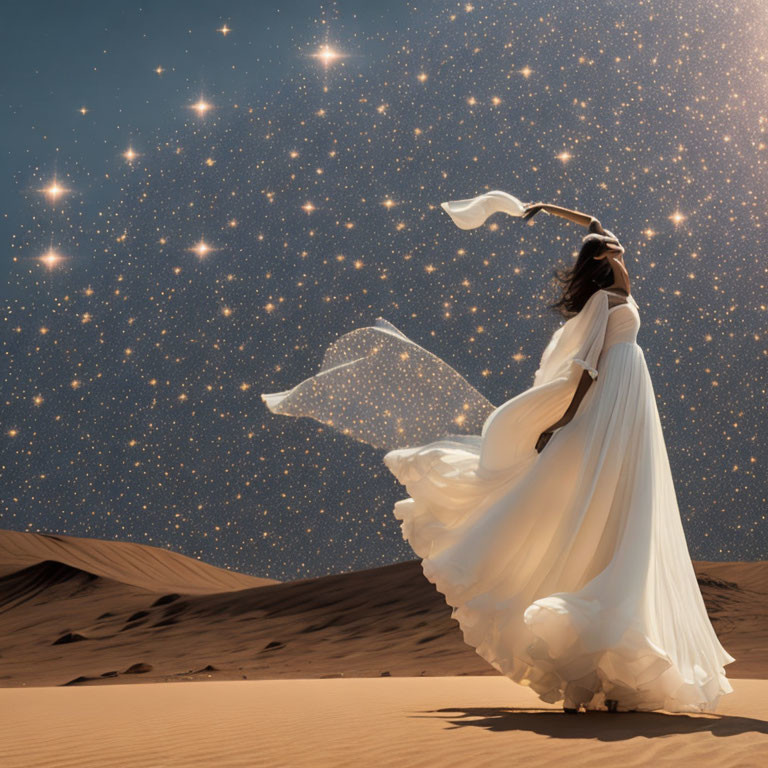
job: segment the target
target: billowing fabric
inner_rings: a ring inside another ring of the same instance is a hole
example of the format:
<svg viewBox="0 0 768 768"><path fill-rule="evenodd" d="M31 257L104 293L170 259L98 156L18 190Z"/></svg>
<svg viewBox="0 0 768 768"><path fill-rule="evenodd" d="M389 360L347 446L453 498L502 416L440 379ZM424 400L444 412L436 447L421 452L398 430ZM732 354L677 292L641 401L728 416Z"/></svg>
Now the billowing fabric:
<svg viewBox="0 0 768 768"><path fill-rule="evenodd" d="M637 336L641 320L635 300L610 308L607 291L595 292L580 313L556 330L544 352L531 387L489 413L475 434L453 434L388 450L382 459L409 494L393 508L404 538L420 559L425 576L443 594L468 643L498 671L518 683L529 686L544 700L601 709L606 699L618 699L620 709L714 712L720 696L732 691L723 667L734 660L721 646L710 623L687 548L650 375ZM540 455L534 448L538 435L564 413L584 369L595 378L571 422L557 430ZM397 396L408 401L417 396L400 388ZM453 370L444 363L435 369L439 376ZM482 410L470 422L476 427Z"/></svg>
<svg viewBox="0 0 768 768"><path fill-rule="evenodd" d="M461 229L472 229L480 226L494 213L501 212L517 217L522 217L525 212L524 204L519 200L506 192L495 190L473 198L441 203L441 207L450 215L454 223Z"/></svg>

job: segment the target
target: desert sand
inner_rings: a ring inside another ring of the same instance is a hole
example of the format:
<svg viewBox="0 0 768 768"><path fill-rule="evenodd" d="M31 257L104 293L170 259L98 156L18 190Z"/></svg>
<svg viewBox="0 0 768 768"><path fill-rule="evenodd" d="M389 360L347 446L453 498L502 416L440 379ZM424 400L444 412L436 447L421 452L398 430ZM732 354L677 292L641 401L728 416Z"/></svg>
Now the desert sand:
<svg viewBox="0 0 768 768"><path fill-rule="evenodd" d="M597 712L566 715L552 705L543 705L532 692L499 676L255 681L68 688L7 689L0 691L0 739L4 768L54 767L67 768L230 766L283 768L323 767L474 768L506 766L582 766L660 767L706 766L751 768L765 765L768 748L768 681L738 680L716 716Z"/></svg>
<svg viewBox="0 0 768 768"><path fill-rule="evenodd" d="M0 531L0 762L2 766L370 765L445 766L585 764L611 759L628 766L651 764L745 766L768 764L768 562L694 563L713 626L736 662L726 668L736 692L723 698L717 715L675 715L660 713L584 713L568 715L497 673L466 644L441 594L425 579L418 560L361 571L283 583L228 571L165 550L136 544Z"/></svg>

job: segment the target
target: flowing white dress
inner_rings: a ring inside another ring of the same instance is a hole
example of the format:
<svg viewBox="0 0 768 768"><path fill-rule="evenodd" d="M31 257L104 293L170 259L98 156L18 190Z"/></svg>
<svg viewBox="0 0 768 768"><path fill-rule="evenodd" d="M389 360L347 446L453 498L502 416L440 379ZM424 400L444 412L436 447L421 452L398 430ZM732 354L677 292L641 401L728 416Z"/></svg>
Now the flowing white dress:
<svg viewBox="0 0 768 768"><path fill-rule="evenodd" d="M410 494L393 507L404 537L421 560L424 575L444 595L467 643L496 669L517 683L530 686L543 701L603 709L605 699L617 699L620 709L714 712L720 696L733 691L723 667L735 659L723 649L710 623L687 548L650 375L637 336L641 320L635 300L610 308L608 291L597 290L579 313L555 331L541 358L533 386L495 409L446 363L424 351L385 321L342 337L327 354L321 372L289 391L262 396L272 412L313 417L373 445L395 446L398 434L413 438L405 414L422 411L430 401L435 418L421 420L417 434L440 436L427 442L401 444L385 453L383 461ZM539 435L565 412L584 369L595 379L570 422L556 431L540 455L534 448ZM448 425L477 428L480 434L449 434ZM398 368L416 358L415 368ZM393 389L392 380L407 384Z"/></svg>

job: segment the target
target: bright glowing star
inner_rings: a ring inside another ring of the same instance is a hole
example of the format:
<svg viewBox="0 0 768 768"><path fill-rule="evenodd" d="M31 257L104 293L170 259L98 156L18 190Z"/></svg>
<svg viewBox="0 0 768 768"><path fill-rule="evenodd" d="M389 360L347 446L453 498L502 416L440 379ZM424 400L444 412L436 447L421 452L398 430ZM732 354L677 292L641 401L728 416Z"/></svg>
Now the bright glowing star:
<svg viewBox="0 0 768 768"><path fill-rule="evenodd" d="M7 433L10 437L14 437L18 435L18 430L12 428L10 429L9 429Z"/></svg>
<svg viewBox="0 0 768 768"><path fill-rule="evenodd" d="M221 308L221 312L224 317L229 317L231 316L233 311L230 307L225 306Z"/></svg>
<svg viewBox="0 0 768 768"><path fill-rule="evenodd" d="M270 302L265 305L265 310L269 313L273 312L275 308L275 307L274 303Z"/></svg>
<svg viewBox="0 0 768 768"><path fill-rule="evenodd" d="M201 258L205 257L209 253L214 249L202 239L193 246L190 250L197 254Z"/></svg>
<svg viewBox="0 0 768 768"><path fill-rule="evenodd" d="M676 226L682 223L686 219L685 215L678 211L676 211L668 217L673 223Z"/></svg>
<svg viewBox="0 0 768 768"><path fill-rule="evenodd" d="M132 354L133 350L130 348L126 348L124 352L124 353L126 356L130 356Z"/></svg>
<svg viewBox="0 0 768 768"><path fill-rule="evenodd" d="M33 397L33 403L37 406L41 405L44 401L44 398L40 395L38 394Z"/></svg>
<svg viewBox="0 0 768 768"><path fill-rule="evenodd" d="M526 65L525 67L520 70L520 72L526 79L529 78L532 73L532 69Z"/></svg>
<svg viewBox="0 0 768 768"><path fill-rule="evenodd" d="M93 295L94 291L95 290L91 287L89 286L84 289L84 295L89 296Z"/></svg>
<svg viewBox="0 0 768 768"><path fill-rule="evenodd" d="M250 384L249 384L245 382L241 383L239 388L240 388L241 391L246 391L250 388Z"/></svg>
<svg viewBox="0 0 768 768"><path fill-rule="evenodd" d="M566 163L572 158L572 155L566 151L563 151L557 155L556 154L556 158L560 160L561 162Z"/></svg>
<svg viewBox="0 0 768 768"><path fill-rule="evenodd" d="M205 164L209 167L213 166L214 165L216 161L212 158L211 159L210 157L205 160Z"/></svg>
<svg viewBox="0 0 768 768"><path fill-rule="evenodd" d="M501 100L499 97L495 96L493 97L492 97L491 101L494 106L498 106L501 102Z"/></svg>
<svg viewBox="0 0 768 768"><path fill-rule="evenodd" d="M157 385L157 379L153 378L149 380L149 385L154 387L155 386Z"/></svg>
<svg viewBox="0 0 768 768"><path fill-rule="evenodd" d="M469 13L473 11L474 10L474 6L472 4L468 3L464 5L465 12Z"/></svg>
<svg viewBox="0 0 768 768"><path fill-rule="evenodd" d="M224 36L225 36L231 32L231 30L225 23L222 27L217 30L220 33Z"/></svg>
<svg viewBox="0 0 768 768"><path fill-rule="evenodd" d="M72 389L76 389L80 388L81 384L80 380L76 379L73 379L70 384L70 385Z"/></svg>
<svg viewBox="0 0 768 768"><path fill-rule="evenodd" d="M45 265L48 269L52 269L59 265L63 259L61 255L53 249L48 249L43 255L39 257L39 261Z"/></svg>
<svg viewBox="0 0 768 768"><path fill-rule="evenodd" d="M83 115L87 114L88 110L85 106L84 106L79 109L79 112Z"/></svg>
<svg viewBox="0 0 768 768"><path fill-rule="evenodd" d="M435 269L437 268L432 265L426 265L425 268L424 268L427 273L430 274L435 271Z"/></svg>
<svg viewBox="0 0 768 768"><path fill-rule="evenodd" d="M471 106L473 106L477 103L475 97L470 97L467 99L467 103Z"/></svg>
<svg viewBox="0 0 768 768"><path fill-rule="evenodd" d="M233 228L237 227L238 223L236 219L232 219L228 222L228 226L231 228Z"/></svg>
<svg viewBox="0 0 768 768"><path fill-rule="evenodd" d="M647 229L643 230L643 234L649 239L655 236L655 231L650 228L645 228Z"/></svg>
<svg viewBox="0 0 768 768"><path fill-rule="evenodd" d="M128 163L132 163L139 155L129 146L127 150L123 154L123 156Z"/></svg>
<svg viewBox="0 0 768 768"><path fill-rule="evenodd" d="M162 75L164 72L165 71L163 67L161 66L157 66L154 71L158 75Z"/></svg>
<svg viewBox="0 0 768 768"><path fill-rule="evenodd" d="M390 209L396 205L396 203L390 199L387 199L381 204L388 209Z"/></svg>
<svg viewBox="0 0 768 768"><path fill-rule="evenodd" d="M326 68L333 62L343 57L343 54L339 52L327 45L325 45L312 55L315 58L321 61Z"/></svg>
<svg viewBox="0 0 768 768"><path fill-rule="evenodd" d="M190 109L193 109L197 112L198 116L202 117L213 107L201 97L195 104L191 105Z"/></svg>
<svg viewBox="0 0 768 768"><path fill-rule="evenodd" d="M178 397L179 400L183 402L184 401L186 401L188 397L186 393L181 393Z"/></svg>
<svg viewBox="0 0 768 768"><path fill-rule="evenodd" d="M295 150L291 150L293 151L290 151L289 156L293 159L295 159L299 157L299 152Z"/></svg>
<svg viewBox="0 0 768 768"><path fill-rule="evenodd" d="M92 320L92 316L90 313L86 312L81 315L81 322L84 324L88 323Z"/></svg>
<svg viewBox="0 0 768 768"><path fill-rule="evenodd" d="M312 213L316 209L314 205L310 202L306 202L302 207L303 210L308 214Z"/></svg>
<svg viewBox="0 0 768 768"><path fill-rule="evenodd" d="M47 187L42 190L51 201L54 202L61 196L69 191L69 190L60 185L55 178Z"/></svg>
<svg viewBox="0 0 768 768"><path fill-rule="evenodd" d="M181 268L177 266L173 268L173 272L177 275L181 273Z"/></svg>
<svg viewBox="0 0 768 768"><path fill-rule="evenodd" d="M423 72L419 73L417 77L418 81L423 83L427 81L428 77L427 73Z"/></svg>

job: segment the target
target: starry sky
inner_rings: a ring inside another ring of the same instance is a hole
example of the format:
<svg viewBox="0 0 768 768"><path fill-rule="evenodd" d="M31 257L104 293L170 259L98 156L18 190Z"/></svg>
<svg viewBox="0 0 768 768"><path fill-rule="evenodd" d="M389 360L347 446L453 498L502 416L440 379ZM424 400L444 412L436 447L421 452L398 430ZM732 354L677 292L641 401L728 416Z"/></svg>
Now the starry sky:
<svg viewBox="0 0 768 768"><path fill-rule="evenodd" d="M651 371L689 548L694 559L768 559L766 400L768 373L766 219L768 100L768 5L752 0L731 7L709 0L555 2L249 2L137 4L87 1L14 3L2 28L3 86L0 235L3 240L0 528L136 541L166 547L227 567L283 580L361 569L414 558L391 510L404 491L380 460L383 453L310 420L269 414L259 394L287 389L318 370L324 349L340 335L383 317L459 371L495 405L530 386L542 349L561 320L544 305L553 298L552 269L572 259L584 231L551 216L528 222L496 215L480 230L460 231L438 204L496 189L593 213L621 239L643 323L638 337Z"/></svg>

